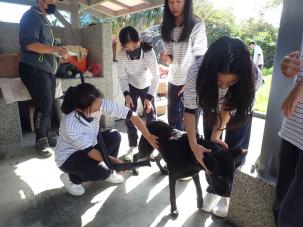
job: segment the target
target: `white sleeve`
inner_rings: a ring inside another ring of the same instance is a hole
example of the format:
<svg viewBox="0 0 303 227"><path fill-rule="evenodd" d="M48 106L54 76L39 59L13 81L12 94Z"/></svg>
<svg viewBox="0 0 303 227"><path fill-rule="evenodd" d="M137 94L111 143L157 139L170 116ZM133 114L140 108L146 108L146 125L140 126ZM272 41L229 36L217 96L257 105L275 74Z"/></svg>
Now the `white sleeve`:
<svg viewBox="0 0 303 227"><path fill-rule="evenodd" d="M127 74L125 66L124 57L123 51L122 49L121 54L118 63L118 77L120 85L121 86L122 92L129 92L129 83Z"/></svg>
<svg viewBox="0 0 303 227"><path fill-rule="evenodd" d="M183 94L184 100L184 104L185 108L189 110L193 110L198 108L197 101L196 85L198 70L199 72L199 64L198 64L195 62L190 68L188 71L185 87L184 96Z"/></svg>
<svg viewBox="0 0 303 227"><path fill-rule="evenodd" d="M128 115L130 110L125 106L122 106L115 104L108 100L102 99L101 102L101 107L100 109L102 113L109 117L114 118L126 119Z"/></svg>
<svg viewBox="0 0 303 227"><path fill-rule="evenodd" d="M152 75L151 85L150 85L148 93L154 97L155 99L159 83L159 71L158 64L156 56L155 51L152 49L149 54L150 58L149 56L148 62L148 66Z"/></svg>
<svg viewBox="0 0 303 227"><path fill-rule="evenodd" d="M256 46L255 51L256 49L256 54L259 55L263 54L262 53L262 51L260 47L258 46Z"/></svg>
<svg viewBox="0 0 303 227"><path fill-rule="evenodd" d="M198 22L194 27L192 31L191 39L192 45L192 51L194 56L203 56L207 50L207 39L205 25L203 22Z"/></svg>
<svg viewBox="0 0 303 227"><path fill-rule="evenodd" d="M172 51L173 47L172 46L172 42L164 42L162 39L163 48L164 46L164 51L165 51L169 54L167 55L172 55L173 54Z"/></svg>

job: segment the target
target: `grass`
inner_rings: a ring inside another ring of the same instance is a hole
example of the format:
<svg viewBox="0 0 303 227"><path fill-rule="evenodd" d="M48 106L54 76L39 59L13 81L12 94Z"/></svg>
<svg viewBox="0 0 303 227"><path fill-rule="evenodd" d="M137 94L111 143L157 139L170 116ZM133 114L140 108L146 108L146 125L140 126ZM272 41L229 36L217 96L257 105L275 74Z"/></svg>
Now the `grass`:
<svg viewBox="0 0 303 227"><path fill-rule="evenodd" d="M264 69L263 72L265 83L262 87L260 87L258 91L257 91L255 107L254 109L257 113L258 112L266 114L269 97L269 93L271 84L272 74L272 69Z"/></svg>

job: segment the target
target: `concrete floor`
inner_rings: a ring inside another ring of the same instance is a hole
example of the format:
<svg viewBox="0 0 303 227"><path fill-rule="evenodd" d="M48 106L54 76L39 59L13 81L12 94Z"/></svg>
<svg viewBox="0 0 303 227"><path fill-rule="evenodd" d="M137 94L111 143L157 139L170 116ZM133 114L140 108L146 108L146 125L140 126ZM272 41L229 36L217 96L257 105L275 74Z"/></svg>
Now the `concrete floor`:
<svg viewBox="0 0 303 227"><path fill-rule="evenodd" d="M42 159L36 154L33 146L34 140L34 134L26 134L23 145L0 148L6 152L5 158L0 160L0 226L27 227L53 226L76 227L80 226L117 227L169 226L208 227L226 227L231 226L223 219L216 218L196 208L196 194L193 181L178 181L176 189L178 197L177 203L180 214L177 220L172 220L169 215L170 205L169 200L168 177L160 174L156 166L141 168L139 176L131 176L129 172L124 173L125 182L119 185L115 185L101 181L83 184L86 190L85 196L73 197L67 193L59 178L61 172L56 166L53 157ZM252 165L258 156L261 146L261 139L260 128L264 128L264 120L254 119L251 140L250 150L247 159L247 169ZM122 121L117 121L116 124L122 135L122 142L119 155L123 156L128 148L126 132ZM202 187L205 191L206 185L203 173L200 173Z"/></svg>

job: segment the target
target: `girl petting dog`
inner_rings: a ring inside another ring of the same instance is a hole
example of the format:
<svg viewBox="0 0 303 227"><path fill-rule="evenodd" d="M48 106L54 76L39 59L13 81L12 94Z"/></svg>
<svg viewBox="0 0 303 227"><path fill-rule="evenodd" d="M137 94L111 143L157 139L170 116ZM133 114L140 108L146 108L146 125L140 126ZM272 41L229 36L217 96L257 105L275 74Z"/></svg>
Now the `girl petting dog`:
<svg viewBox="0 0 303 227"><path fill-rule="evenodd" d="M248 148L251 127L252 115L252 109L255 96L255 92L263 82L263 78L261 72L252 62L249 51L246 46L241 40L228 37L222 37L213 43L209 48L205 55L196 61L189 70L186 83L184 96L185 112L184 123L189 138L190 146L197 160L203 165L202 161L204 152L211 152L197 143L196 137L195 116L195 110L200 106L203 112L204 134L205 140L215 142L226 148L240 147L244 149ZM229 201L229 197L219 197L213 189L208 186L202 209L207 212L212 211L215 215L223 217L227 216ZM243 164L245 160L245 156L241 156L236 162L236 166ZM224 129L226 129L225 141L222 141L221 136Z"/></svg>
<svg viewBox="0 0 303 227"><path fill-rule="evenodd" d="M158 148L157 142L157 138L150 133L140 118L134 113L126 107L116 105L109 101L102 98L99 90L89 83L84 83L74 87L70 87L66 92L61 109L65 115L62 120L60 125L58 141L55 150L55 160L58 167L64 172L60 177L68 192L73 195L78 196L83 195L85 191L81 183L87 181L104 180L113 183L122 183L124 179L122 176L109 169L102 163L103 159L98 149L97 138L100 128L100 120L101 114L117 118L128 119L138 128L153 147ZM116 130L111 129L102 132L103 139L109 153L108 154L112 162L117 163L122 162L117 158L121 139L120 133Z"/></svg>

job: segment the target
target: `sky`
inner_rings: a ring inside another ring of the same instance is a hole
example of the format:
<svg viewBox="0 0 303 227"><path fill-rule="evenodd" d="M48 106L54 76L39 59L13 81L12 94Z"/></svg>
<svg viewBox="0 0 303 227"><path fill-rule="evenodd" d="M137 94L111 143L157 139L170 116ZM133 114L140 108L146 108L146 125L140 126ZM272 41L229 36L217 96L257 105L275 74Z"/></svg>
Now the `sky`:
<svg viewBox="0 0 303 227"><path fill-rule="evenodd" d="M261 0L212 0L214 4L214 7L218 9L228 9L232 10L237 19L240 20L248 19L252 17L254 18L258 18L258 12L265 6L266 2L267 1ZM282 10L282 3L280 6L274 9L271 9L266 11L264 16L264 20L272 24L276 27L279 27L280 22L280 18Z"/></svg>
<svg viewBox="0 0 303 227"><path fill-rule="evenodd" d="M215 8L222 9L228 9L232 10L239 21L252 17L256 18L258 15L256 14L264 5L266 1L262 0L212 0ZM15 4L3 3L0 2L0 21L4 21L8 22L19 23L20 19L23 14L30 6L24 6ZM272 24L276 27L279 27L281 11L282 11L282 6L275 9L270 10L265 13L264 18L266 21Z"/></svg>

